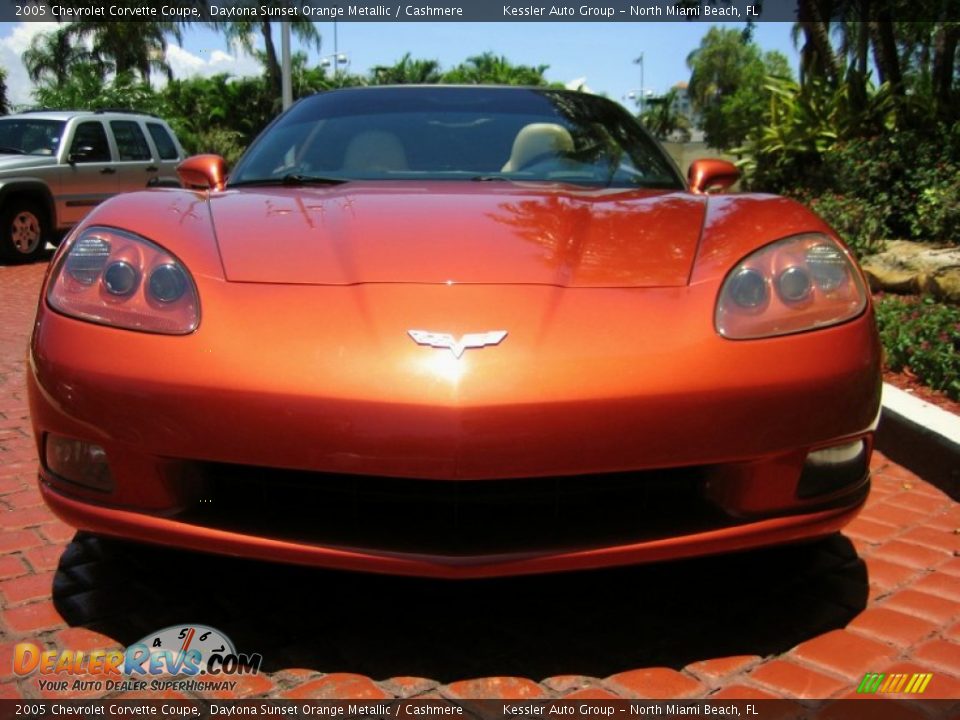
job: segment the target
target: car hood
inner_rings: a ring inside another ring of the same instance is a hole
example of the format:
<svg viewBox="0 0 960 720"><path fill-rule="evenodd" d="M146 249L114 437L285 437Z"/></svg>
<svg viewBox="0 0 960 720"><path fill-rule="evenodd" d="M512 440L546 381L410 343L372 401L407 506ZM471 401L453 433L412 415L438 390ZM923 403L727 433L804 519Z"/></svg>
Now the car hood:
<svg viewBox="0 0 960 720"><path fill-rule="evenodd" d="M8 154L4 154L0 153L0 171L23 170L50 166L58 164L55 156L32 155Z"/></svg>
<svg viewBox="0 0 960 720"><path fill-rule="evenodd" d="M210 210L227 280L238 282L343 285L365 283L435 283L536 284L570 287L660 287L685 285L689 278L704 218L706 199L681 192L611 189L577 189L570 186L489 182L403 183L354 182L336 186L289 188L241 188L211 195Z"/></svg>

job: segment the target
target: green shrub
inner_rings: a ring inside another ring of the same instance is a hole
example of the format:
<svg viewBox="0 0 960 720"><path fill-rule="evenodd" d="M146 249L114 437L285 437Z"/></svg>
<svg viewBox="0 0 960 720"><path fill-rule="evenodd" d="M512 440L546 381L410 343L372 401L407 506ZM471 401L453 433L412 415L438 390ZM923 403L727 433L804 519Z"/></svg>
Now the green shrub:
<svg viewBox="0 0 960 720"><path fill-rule="evenodd" d="M891 370L898 372L908 369L924 384L941 391L954 400L960 400L960 308L936 302L932 297L919 300L885 296L878 299L875 305L878 326L885 353L885 363Z"/></svg>
<svg viewBox="0 0 960 720"><path fill-rule="evenodd" d="M932 120L919 102L903 101L897 113L888 86L875 87L845 81L834 89L819 80L804 85L769 77L766 86L770 100L763 124L756 127L741 150L747 156L741 163L745 173L745 188L788 195L808 202L812 197L820 200L818 211L856 246L869 250L869 242L880 236L948 243L960 243L960 123L948 124ZM870 227L857 229L858 217L870 221Z"/></svg>
<svg viewBox="0 0 960 720"><path fill-rule="evenodd" d="M800 198L815 212L834 228L859 259L882 249L885 232L883 211L861 198L831 193L824 194L810 199Z"/></svg>
<svg viewBox="0 0 960 720"><path fill-rule="evenodd" d="M232 168L245 150L242 134L237 131L216 127L212 127L196 133L183 142L185 146L190 143L192 153L210 153L219 155L225 159L228 168Z"/></svg>
<svg viewBox="0 0 960 720"><path fill-rule="evenodd" d="M937 167L937 176L930 179L929 185L920 191L911 219L911 228L915 237L928 238L934 241L956 244L960 242L960 166L949 163L940 163Z"/></svg>
<svg viewBox="0 0 960 720"><path fill-rule="evenodd" d="M823 156L824 176L830 179L828 184L840 192L855 193L883 211L885 226L891 237L896 237L941 242L956 242L960 219L960 145L956 132L948 132L943 127L925 131L905 131L888 135L839 143Z"/></svg>

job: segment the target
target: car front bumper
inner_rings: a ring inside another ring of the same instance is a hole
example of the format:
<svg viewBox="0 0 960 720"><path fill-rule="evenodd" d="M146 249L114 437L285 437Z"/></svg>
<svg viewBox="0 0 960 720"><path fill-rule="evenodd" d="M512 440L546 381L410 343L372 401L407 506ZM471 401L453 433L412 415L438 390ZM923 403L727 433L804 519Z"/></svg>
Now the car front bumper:
<svg viewBox="0 0 960 720"><path fill-rule="evenodd" d="M66 522L86 530L160 544L266 559L377 572L458 578L568 570L725 552L830 534L852 519L867 495L866 469L879 405L879 352L871 313L827 330L761 341L733 342L717 337L701 315L682 308L710 306L715 287L564 291L542 287L502 288L493 303L485 288L403 287L317 288L215 284L205 289L202 328L189 337L165 337L106 328L66 318L40 307L27 382L41 459L49 436L81 439L105 450L113 485L108 493L67 483L41 463L40 484L46 501ZM498 328L510 317L510 335L501 346L454 354L415 344L404 334L415 316L432 328L458 313L475 317L468 331ZM810 451L863 441L862 472L808 498L798 491ZM615 491L584 500L595 514L610 508L612 531L563 533L577 513L577 487L610 482ZM506 519L511 502L487 497L485 483L548 489L525 494L527 514ZM364 498L330 504L315 488L359 481ZM455 487L488 509L430 533L430 524L466 508ZM433 487L454 498L425 517L414 499ZM687 494L633 493L653 476L669 490L675 477ZM301 317L277 317L277 308L322 307L314 328ZM619 310L627 293L643 294L642 312L626 317ZM255 468L258 484L231 489L231 467L241 475ZM617 509L636 500L636 529ZM422 531L416 543L396 539L414 525ZM380 490L394 482L398 495L385 501ZM520 534L514 545L500 542L513 528ZM284 476L284 493L274 492L273 476ZM536 516L535 532L519 532ZM365 478L378 490L370 501Z"/></svg>

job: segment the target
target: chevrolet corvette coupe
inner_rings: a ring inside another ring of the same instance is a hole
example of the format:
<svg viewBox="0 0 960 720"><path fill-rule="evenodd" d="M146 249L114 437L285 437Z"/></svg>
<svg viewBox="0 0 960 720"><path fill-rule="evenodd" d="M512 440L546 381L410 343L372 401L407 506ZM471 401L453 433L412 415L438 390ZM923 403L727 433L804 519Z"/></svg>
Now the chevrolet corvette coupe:
<svg viewBox="0 0 960 720"><path fill-rule="evenodd" d="M382 87L338 90L303 99L269 125L229 174L219 156L194 156L178 167L184 187L129 193L102 203L64 239L45 279L29 356L29 391L44 499L65 522L95 533L216 553L371 572L456 578L547 572L664 560L802 540L833 533L854 517L866 498L880 393L878 341L867 286L845 246L822 220L793 201L769 195L724 193L738 178L734 166L719 160L696 161L686 181L662 149L621 106L588 94L544 89L477 87Z"/></svg>

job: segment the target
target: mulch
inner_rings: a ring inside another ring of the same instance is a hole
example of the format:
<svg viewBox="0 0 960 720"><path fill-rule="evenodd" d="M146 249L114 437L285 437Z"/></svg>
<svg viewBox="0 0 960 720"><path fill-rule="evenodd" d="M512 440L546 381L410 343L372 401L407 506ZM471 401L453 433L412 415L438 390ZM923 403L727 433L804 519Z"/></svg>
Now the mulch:
<svg viewBox="0 0 960 720"><path fill-rule="evenodd" d="M960 416L960 402L954 401L943 393L925 386L907 369L903 372L895 372L885 369L883 373L883 380L898 388L907 392L924 401L928 402L956 415Z"/></svg>

